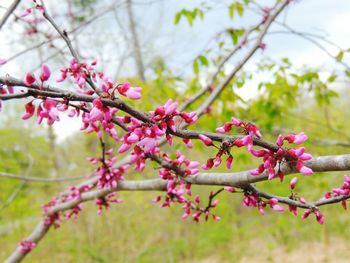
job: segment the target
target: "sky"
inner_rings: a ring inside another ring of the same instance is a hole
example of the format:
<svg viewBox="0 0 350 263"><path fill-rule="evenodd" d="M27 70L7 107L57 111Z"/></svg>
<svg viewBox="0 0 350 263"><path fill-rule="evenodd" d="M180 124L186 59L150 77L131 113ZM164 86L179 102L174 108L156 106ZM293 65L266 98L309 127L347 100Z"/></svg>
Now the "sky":
<svg viewBox="0 0 350 263"><path fill-rule="evenodd" d="M168 64L176 73L186 76L191 74L192 60L205 49L214 35L225 27L238 27L245 24L250 24L257 20L256 15L248 12L244 19L229 19L225 5L231 1L207 0L210 6L217 2L216 7L207 13L203 21L196 21L191 28L184 19L176 27L173 23L175 14L183 8L191 8L199 6L203 1L191 0L166 0L160 1L138 0L134 10L138 27L146 65L151 65L155 53L165 57ZM302 1L293 1L283 15L278 18L280 22L285 21L296 30L318 34L326 37L343 48L350 48L350 0L304 0ZM111 12L97 20L79 34L80 48L87 51L93 57L99 58L107 74L114 75L118 64L130 45L127 40L128 34L124 40L121 36L127 26L125 14L125 8L122 4L116 12ZM322 73L340 69L323 51L312 44L298 37L284 34L274 34L266 37L264 41L267 45L265 52L259 51L245 68L254 72L256 63L264 57L269 57L275 60L285 57L289 57L295 67L306 65L319 68ZM10 30L5 28L0 34L0 58L6 58L22 49L26 41L21 34L21 26L15 26ZM28 71L33 69L33 55L29 54L10 62L4 66L0 67L0 75L22 76ZM54 126L60 141L79 129L80 124L77 120L64 117ZM255 96L257 84L265 77L260 76L255 78L239 91L241 96L247 99ZM128 58L121 68L121 76L134 75L134 67L132 59ZM57 1L45 1L52 13L59 14L61 6L57 6ZM16 14L21 14L29 1L23 1L22 5L16 10ZM69 28L69 21L61 20L59 25L65 28ZM7 6L13 1L5 0L0 0L0 6ZM324 45L335 56L337 50L328 45ZM263 6L268 5L273 1L257 1ZM276 31L281 29L275 25L270 31ZM5 10L0 7L0 17ZM235 64L231 64L227 66L228 71ZM120 24L114 22L117 15ZM57 69L63 65L57 64ZM57 44L64 46L62 42Z"/></svg>

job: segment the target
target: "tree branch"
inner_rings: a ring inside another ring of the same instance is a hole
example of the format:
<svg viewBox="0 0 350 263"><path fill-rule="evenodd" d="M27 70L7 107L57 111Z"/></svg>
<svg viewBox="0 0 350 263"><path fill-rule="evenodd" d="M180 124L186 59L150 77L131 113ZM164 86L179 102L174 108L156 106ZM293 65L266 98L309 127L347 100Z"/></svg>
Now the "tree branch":
<svg viewBox="0 0 350 263"><path fill-rule="evenodd" d="M14 0L3 16L0 21L0 31L8 19L9 17L14 11L17 7L21 0Z"/></svg>

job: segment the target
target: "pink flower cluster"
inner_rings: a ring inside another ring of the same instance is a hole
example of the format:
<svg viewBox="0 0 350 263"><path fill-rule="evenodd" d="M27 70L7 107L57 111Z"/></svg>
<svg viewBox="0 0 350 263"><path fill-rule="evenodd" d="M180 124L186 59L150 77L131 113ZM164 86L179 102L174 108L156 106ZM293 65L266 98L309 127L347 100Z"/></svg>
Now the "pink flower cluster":
<svg viewBox="0 0 350 263"><path fill-rule="evenodd" d="M223 142L218 152L215 157L216 158L211 158L207 160L206 164L201 167L207 171L213 167L217 167L221 164L222 160L222 155L226 154L228 156L226 160L226 165L227 169L231 169L233 160L233 156L231 155L230 150L233 146L240 147L247 146L249 152L253 150L253 137L261 138L261 134L257 126L253 124L248 122L244 122L239 119L232 117L230 122L224 124L223 126L216 129L217 133L226 133L231 131L233 126L238 128L242 128L246 135L244 137L233 140L227 142ZM202 134L197 137L207 146L213 146L213 141L208 137Z"/></svg>
<svg viewBox="0 0 350 263"><path fill-rule="evenodd" d="M61 75L57 82L61 82L65 80L69 74L73 79L74 83L76 83L80 88L78 92L89 95L95 94L95 91L90 89L84 89L87 85L89 78L96 83L98 78L102 80L101 88L103 93L109 98L114 98L114 93L116 90L122 95L134 100L137 100L141 98L141 87L132 87L130 83L126 82L119 84L115 87L113 82L110 78L106 77L103 72L96 72L94 68L97 63L96 59L89 64L85 63L79 63L76 58L72 58L70 62L69 67L61 69Z"/></svg>
<svg viewBox="0 0 350 263"><path fill-rule="evenodd" d="M214 221L220 221L221 219L219 216L211 213L211 209L217 207L219 201L217 200L212 201L210 205L205 209L201 209L200 206L201 201L200 196L196 195L194 200L196 204L189 203L189 202L185 204L182 208L184 209L184 214L182 215L182 219L187 219L191 214L191 209L195 211L192 215L193 220L198 223L202 215L204 215L204 220L208 222L209 217L211 216ZM211 192L209 198L211 198L213 194L213 192Z"/></svg>
<svg viewBox="0 0 350 263"><path fill-rule="evenodd" d="M96 65L96 61L91 62L90 64L84 63L79 63L76 58L72 58L70 61L69 67L61 69L61 75L57 82L63 82L67 77L67 75L70 75L73 79L74 83L76 83L80 88L84 88L86 85L88 76L89 76L94 80L96 80L96 74L94 71L94 66ZM85 90L80 89L79 92L86 94L91 95L95 92L91 90Z"/></svg>
<svg viewBox="0 0 350 263"><path fill-rule="evenodd" d="M25 254L29 253L29 252L36 247L36 243L31 241L25 240L23 240L19 243L20 253Z"/></svg>
<svg viewBox="0 0 350 263"><path fill-rule="evenodd" d="M40 77L41 83L41 88L43 83L43 82L48 81L51 75L51 71L49 67L45 64L43 64L41 69L41 73L39 79ZM27 86L31 86L36 83L37 80L34 74L29 72L27 72L24 78L24 82Z"/></svg>
<svg viewBox="0 0 350 263"><path fill-rule="evenodd" d="M324 196L323 199L329 199L333 197L342 196L349 196L350 194L350 177L346 175L345 174L342 186L338 188L334 188L331 192L327 192ZM347 209L347 205L346 200L342 200L341 203L344 209Z"/></svg>
<svg viewBox="0 0 350 263"><path fill-rule="evenodd" d="M290 163L295 165L296 169L300 172L305 175L310 175L314 172L309 168L304 165L304 161L311 160L312 156L305 152L305 147L286 149L282 148L284 141L286 141L291 144L295 144L299 145L307 140L307 136L302 132L296 135L292 134L285 136L279 135L276 144L279 148L276 152L271 150L266 149L258 150L251 149L250 152L253 156L258 157L262 157L264 162L255 170L251 171L251 175L258 175L262 173L266 170L269 174L268 179L270 180L278 176L282 182L284 175L280 168L281 164L286 163ZM277 168L277 174L276 171L276 166Z"/></svg>
<svg viewBox="0 0 350 263"><path fill-rule="evenodd" d="M170 207L170 202L173 198L169 197L176 197L177 202L183 203L187 201L186 197L184 197L184 193L190 196L191 194L191 184L184 181L183 178L190 175L194 175L198 173L199 162L190 160L185 157L180 151L176 151L176 159L171 159L165 152L162 156L164 161L167 162L168 168L161 168L159 171L159 177L162 179L167 181L167 195L168 197L162 205L162 207Z"/></svg>
<svg viewBox="0 0 350 263"><path fill-rule="evenodd" d="M73 186L69 186L66 192L63 192L59 194L59 196L53 198L47 203L43 205L42 204L43 212L43 213L45 217L45 224L48 225L54 224L55 227L59 227L59 223L61 220L61 215L57 213L51 213L49 212L51 208L61 203L71 201L73 200L78 201L81 199L81 195L82 193L90 191L93 187L93 185L83 185L79 187ZM73 215L76 219L82 209L82 204L78 204L63 214L65 219L70 219Z"/></svg>
<svg viewBox="0 0 350 263"><path fill-rule="evenodd" d="M243 201L243 206L246 207L257 207L261 215L264 215L266 206L270 206L274 211L279 212L283 212L285 211L284 207L278 204L279 203L278 199L274 198L272 198L267 201L263 201L258 195L251 193L246 192Z"/></svg>
<svg viewBox="0 0 350 263"><path fill-rule="evenodd" d="M108 157L112 154L112 149L106 151L105 152L102 158L96 158L88 157L88 159L92 164L96 164L100 165L96 168L95 172L98 178L97 187L97 188L101 189L106 188L116 188L119 180L123 180L124 178L123 176L129 167L129 165L127 164L122 165L116 169L115 164L115 163L117 159L115 156Z"/></svg>
<svg viewBox="0 0 350 263"><path fill-rule="evenodd" d="M47 119L47 124L52 126L55 122L60 120L59 113L59 111L63 111L67 110L68 106L64 103L59 102L51 99L46 98L46 99L41 100L38 106L37 107L37 120L38 124L41 124L44 119ZM23 115L22 116L22 120L26 120L30 118L34 115L36 107L33 103L35 101L33 100L25 104L25 111Z"/></svg>
<svg viewBox="0 0 350 263"><path fill-rule="evenodd" d="M123 153L130 149L133 144L136 144L132 153L131 162L137 165L136 169L142 171L144 167L144 162L140 161L140 160L145 158L146 154L155 154L159 153L158 140L165 135L170 145L172 144L172 137L170 133L176 131L175 118L179 117L187 123L193 123L197 120L197 116L195 112L189 113L176 111L178 103L169 99L164 105L157 107L155 111L149 112L149 115L152 119L153 123L143 123L135 118L127 116L121 117L117 117L117 120L125 124L130 124L128 127L128 132L123 136L121 145L118 151L119 153ZM186 140L186 145L190 145L190 140Z"/></svg>
<svg viewBox="0 0 350 263"><path fill-rule="evenodd" d="M322 213L318 210L306 209L308 210L305 210L302 216L302 219L306 219L311 213L315 214L316 220L321 224L325 223L324 222L324 217Z"/></svg>
<svg viewBox="0 0 350 263"><path fill-rule="evenodd" d="M96 132L99 138L102 137L101 128L111 136L114 140L118 141L119 139L113 123L112 122L113 116L118 110L114 108L104 106L100 99L94 99L93 101L91 110L88 112L83 112L82 117L83 127L82 125L81 129L88 133L92 132ZM74 109L70 112L69 116L74 116L80 114Z"/></svg>
<svg viewBox="0 0 350 263"><path fill-rule="evenodd" d="M164 168L164 167L159 170L159 175L162 179L167 181L167 193L163 201L160 206L163 207L170 207L172 203L178 203L183 204L182 207L184 214L182 215L182 219L186 219L192 214L193 221L199 222L201 215L205 215L205 220L207 221L210 215L211 215L214 220L218 221L221 218L216 215L210 213L210 210L216 206L218 202L215 200L207 209L203 209L199 208L200 200L199 196L195 196L194 203L187 198L184 194L186 193L188 196L192 196L191 189L191 184L184 181L184 177L194 175L198 173L199 162L186 159L186 157L177 150L175 159L171 159L166 153L162 155L163 159L167 164L168 168ZM153 200L155 202L160 202L163 198L160 196Z"/></svg>
<svg viewBox="0 0 350 263"><path fill-rule="evenodd" d="M99 197L95 199L95 203L98 207L98 211L96 212L100 215L102 212L104 207L107 211L110 207L110 204L113 203L121 203L122 201L122 199L115 198L115 193L111 193L103 197Z"/></svg>

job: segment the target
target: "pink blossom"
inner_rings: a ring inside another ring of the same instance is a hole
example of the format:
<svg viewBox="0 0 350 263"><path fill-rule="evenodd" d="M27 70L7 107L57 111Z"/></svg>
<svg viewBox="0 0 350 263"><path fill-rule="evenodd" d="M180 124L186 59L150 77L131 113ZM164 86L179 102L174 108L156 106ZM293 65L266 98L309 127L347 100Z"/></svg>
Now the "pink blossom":
<svg viewBox="0 0 350 263"><path fill-rule="evenodd" d="M198 205L200 203L200 199L199 195L196 195L194 200Z"/></svg>
<svg viewBox="0 0 350 263"><path fill-rule="evenodd" d="M118 153L123 153L130 149L131 145L129 144L123 143L120 148L119 147Z"/></svg>
<svg viewBox="0 0 350 263"><path fill-rule="evenodd" d="M51 72L49 68L46 64L43 64L42 67L42 71L40 77L41 81L46 81L50 78L51 74Z"/></svg>
<svg viewBox="0 0 350 263"><path fill-rule="evenodd" d="M295 177L290 181L290 188L293 189L294 189L298 179L299 178Z"/></svg>
<svg viewBox="0 0 350 263"><path fill-rule="evenodd" d="M25 105L25 112L22 116L22 120L26 120L33 116L33 115L35 111L35 107L32 103L32 102L33 101L29 102L26 104Z"/></svg>
<svg viewBox="0 0 350 263"><path fill-rule="evenodd" d="M297 213L297 207L295 206L289 205L289 211L292 212L296 217L297 215L298 211Z"/></svg>
<svg viewBox="0 0 350 263"><path fill-rule="evenodd" d="M214 162L214 166L217 167L221 164L221 158L222 157L219 156L215 157Z"/></svg>
<svg viewBox="0 0 350 263"><path fill-rule="evenodd" d="M277 138L276 144L281 147L283 144L284 137L280 134L279 134Z"/></svg>
<svg viewBox="0 0 350 263"><path fill-rule="evenodd" d="M313 173L312 169L308 167L304 166L302 166L299 171L303 174L306 175L312 175Z"/></svg>
<svg viewBox="0 0 350 263"><path fill-rule="evenodd" d="M7 63L7 60L5 59L1 59L0 57L0 65L3 65Z"/></svg>
<svg viewBox="0 0 350 263"><path fill-rule="evenodd" d="M295 134L294 142L292 143L297 144L301 144L307 140L308 139L307 135L303 132L300 133L296 135Z"/></svg>
<svg viewBox="0 0 350 263"><path fill-rule="evenodd" d="M200 134L199 133L198 137L205 145L209 146L213 145L213 141L208 137L206 135Z"/></svg>
<svg viewBox="0 0 350 263"><path fill-rule="evenodd" d="M232 124L237 127L239 127L242 123L243 122L239 119L232 117L231 120Z"/></svg>
<svg viewBox="0 0 350 263"><path fill-rule="evenodd" d="M165 115L170 115L174 113L175 112L178 105L178 102L173 102L172 98L171 100L170 98L164 105Z"/></svg>
<svg viewBox="0 0 350 263"><path fill-rule="evenodd" d="M36 243L31 241L26 240L22 240L19 245L20 247L20 253L25 254L29 253L34 247L35 249Z"/></svg>
<svg viewBox="0 0 350 263"><path fill-rule="evenodd" d="M125 96L131 99L136 100L141 98L141 92L142 88L138 87L131 87L131 85L129 82L125 82L117 86L117 88L120 94Z"/></svg>
<svg viewBox="0 0 350 263"><path fill-rule="evenodd" d="M228 187L224 187L224 191L225 190L232 193L236 191L234 187L230 186L226 186Z"/></svg>
<svg viewBox="0 0 350 263"><path fill-rule="evenodd" d="M231 169L233 160L233 156L230 155L227 159L226 161L226 165L227 169Z"/></svg>
<svg viewBox="0 0 350 263"><path fill-rule="evenodd" d="M300 157L299 155L299 159L303 161L311 160L313 158L311 154L307 153L303 153Z"/></svg>
<svg viewBox="0 0 350 263"><path fill-rule="evenodd" d="M312 175L313 173L312 169L308 167L304 166L303 161L299 160L298 162L297 160L296 169L299 171L303 174L306 175Z"/></svg>
<svg viewBox="0 0 350 263"><path fill-rule="evenodd" d="M320 211L317 211L315 212L316 220L321 224L325 223L324 222L324 218L323 213L322 215Z"/></svg>
<svg viewBox="0 0 350 263"><path fill-rule="evenodd" d="M211 158L209 159L208 159L205 165L202 165L202 167L204 170L208 170L212 168L214 164L214 162L212 158Z"/></svg>
<svg viewBox="0 0 350 263"><path fill-rule="evenodd" d="M136 100L140 99L141 97L141 92L142 88L140 87L130 87L125 93L126 96L131 99Z"/></svg>
<svg viewBox="0 0 350 263"><path fill-rule="evenodd" d="M33 73L28 73L25 75L24 82L27 86L31 86L34 82L35 84L36 79Z"/></svg>
<svg viewBox="0 0 350 263"><path fill-rule="evenodd" d="M222 218L216 215L212 215L213 219L216 221L220 221L221 219Z"/></svg>
<svg viewBox="0 0 350 263"><path fill-rule="evenodd" d="M126 141L131 144L137 142L139 140L139 136L134 133L132 133L127 137Z"/></svg>
<svg viewBox="0 0 350 263"><path fill-rule="evenodd" d="M225 123L224 126L220 127L219 127L215 130L219 133L226 133L230 131L231 131L232 127L232 124L230 123Z"/></svg>
<svg viewBox="0 0 350 263"><path fill-rule="evenodd" d="M192 141L190 139L184 138L183 141L186 145L187 147L191 149L193 146Z"/></svg>
<svg viewBox="0 0 350 263"><path fill-rule="evenodd" d="M269 203L271 207L274 210L278 212L283 212L285 210L283 206L278 205L278 200L275 198L271 198L269 201Z"/></svg>
<svg viewBox="0 0 350 263"><path fill-rule="evenodd" d="M302 216L302 219L306 219L312 212L312 210L308 209L306 210L305 210Z"/></svg>
<svg viewBox="0 0 350 263"><path fill-rule="evenodd" d="M26 10L19 16L24 17L25 17L31 13L32 12L32 8L26 8Z"/></svg>
<svg viewBox="0 0 350 263"><path fill-rule="evenodd" d="M147 137L143 139L138 143L138 146L142 147L145 153L153 152L158 145L157 140L153 138L147 138Z"/></svg>

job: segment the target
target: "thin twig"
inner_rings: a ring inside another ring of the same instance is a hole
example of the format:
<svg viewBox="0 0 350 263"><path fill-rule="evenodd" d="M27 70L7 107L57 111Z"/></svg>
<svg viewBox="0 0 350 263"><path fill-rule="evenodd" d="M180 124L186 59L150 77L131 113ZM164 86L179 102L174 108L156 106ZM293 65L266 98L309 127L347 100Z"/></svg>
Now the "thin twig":
<svg viewBox="0 0 350 263"><path fill-rule="evenodd" d="M4 25L12 13L14 12L21 0L14 0L3 16L0 21L0 31L1 29Z"/></svg>

